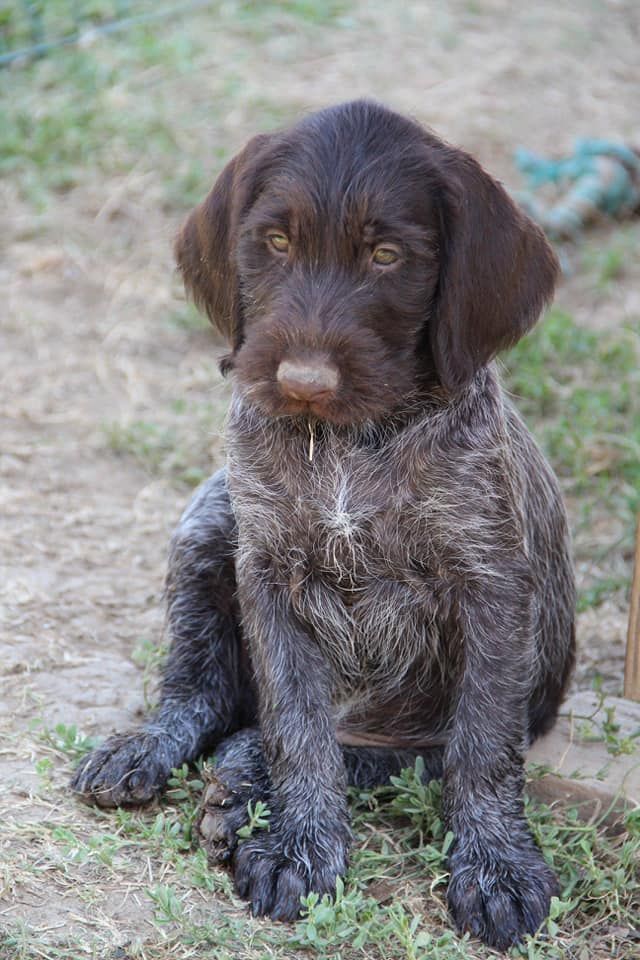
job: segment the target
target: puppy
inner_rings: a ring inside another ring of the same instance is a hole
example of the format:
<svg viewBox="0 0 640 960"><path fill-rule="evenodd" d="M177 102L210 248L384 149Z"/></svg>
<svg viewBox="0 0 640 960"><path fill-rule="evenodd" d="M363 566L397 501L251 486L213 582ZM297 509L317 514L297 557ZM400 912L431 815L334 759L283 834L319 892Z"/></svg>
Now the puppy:
<svg viewBox="0 0 640 960"><path fill-rule="evenodd" d="M500 387L492 358L527 333L552 295L558 267L544 236L474 159L410 121L374 103L358 101L314 113L286 132L255 137L223 171L206 200L191 213L176 241L176 258L188 291L223 333L232 348L222 365L235 386L227 427L228 463L195 494L173 538L167 583L170 650L157 711L139 731L110 738L82 762L72 784L79 795L105 806L146 802L158 794L174 767L216 748L218 764L198 819L201 839L214 859L231 861L238 890L257 913L292 921L308 891L331 892L347 866L350 832L345 787L378 785L422 755L427 778L443 777L444 817L455 837L450 858L449 906L456 926L502 950L542 924L558 885L532 837L523 813L523 752L529 743L553 724L574 660L574 588L565 514L553 474ZM270 827L238 845L236 830L247 821L247 801L265 800L272 812Z"/></svg>

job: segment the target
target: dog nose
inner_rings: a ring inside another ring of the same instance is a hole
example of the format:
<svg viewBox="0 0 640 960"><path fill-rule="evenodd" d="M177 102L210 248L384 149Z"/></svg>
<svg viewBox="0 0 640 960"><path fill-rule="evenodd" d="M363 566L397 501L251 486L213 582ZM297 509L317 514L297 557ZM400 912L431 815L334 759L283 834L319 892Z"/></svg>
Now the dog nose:
<svg viewBox="0 0 640 960"><path fill-rule="evenodd" d="M338 384L338 375L335 368L323 362L298 362L282 361L279 365L277 372L277 380L281 390L285 396L295 399L310 402L323 398L335 391Z"/></svg>

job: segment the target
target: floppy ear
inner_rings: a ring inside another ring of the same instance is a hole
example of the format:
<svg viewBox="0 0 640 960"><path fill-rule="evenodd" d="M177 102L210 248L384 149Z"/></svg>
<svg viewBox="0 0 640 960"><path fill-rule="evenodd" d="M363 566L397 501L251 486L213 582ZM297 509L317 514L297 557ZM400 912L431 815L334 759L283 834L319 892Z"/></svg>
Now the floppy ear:
<svg viewBox="0 0 640 960"><path fill-rule="evenodd" d="M487 363L501 350L513 344L534 325L544 305L551 299L559 269L558 262L541 229L519 210L503 188L484 171L474 159L462 151L446 148L442 177L441 208L441 248L442 263L437 295L430 328L431 350L440 381L451 393L459 390L470 381L479 367Z"/></svg>
<svg viewBox="0 0 640 960"><path fill-rule="evenodd" d="M174 246L174 254L187 291L197 306L206 312L209 318L235 349L239 345L242 335L242 323L235 249L240 221L252 201L254 173L258 166L257 160L271 137L261 134L253 138L239 154L230 161L219 176L206 199L192 211L178 234Z"/></svg>

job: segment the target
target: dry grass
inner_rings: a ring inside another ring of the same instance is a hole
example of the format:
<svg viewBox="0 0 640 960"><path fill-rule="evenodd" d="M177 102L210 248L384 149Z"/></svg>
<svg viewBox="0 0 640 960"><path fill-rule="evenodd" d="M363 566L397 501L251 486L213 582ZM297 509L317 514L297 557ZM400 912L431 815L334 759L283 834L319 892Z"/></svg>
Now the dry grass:
<svg viewBox="0 0 640 960"><path fill-rule="evenodd" d="M160 635L162 578L167 537L192 484L223 457L220 435L227 392L216 371L218 345L185 304L172 274L171 237L189 205L201 195L226 158L251 135L319 105L357 95L373 95L416 116L475 153L493 172L514 183L510 154L518 143L543 152L568 149L577 135L637 138L639 8L634 1L514 4L501 0L388 3L227 2L205 11L0 74L0 194L6 222L2 233L3 347L0 356L2 563L0 590L3 696L0 705L0 958L23 958L205 958L316 957L486 957L488 952L450 937L442 900L441 836L416 842L415 823L385 814L370 797L356 800L361 843L347 898L296 932L248 918L223 873L211 871L187 849L191 800L131 816L88 811L70 800L66 787L72 756L84 745L69 728L100 734L135 723L143 709L143 671L131 661L134 648L149 656ZM618 384L637 384L637 373L620 359L640 321L640 230L633 224L602 230L563 254L570 271L556 302L574 321L564 329L559 361L536 340L520 353L513 383L543 441L553 444L572 510L583 599L579 630L584 649L577 676L582 686L601 674L606 689L620 689L634 481L610 436L632 435L636 408L619 395ZM575 907L558 917L560 944L538 940L524 956L631 960L638 949L629 918L638 906L628 866L631 836L614 839L552 820L540 809L534 815L551 851L571 850L563 862L567 886L576 867ZM573 454L554 433L566 402L578 403L586 448ZM571 347L586 329L613 346L614 359L596 345L586 359ZM604 407L591 410L580 391L595 380ZM373 930L371 942L354 949L354 926ZM535 383L548 384L547 409L537 406Z"/></svg>

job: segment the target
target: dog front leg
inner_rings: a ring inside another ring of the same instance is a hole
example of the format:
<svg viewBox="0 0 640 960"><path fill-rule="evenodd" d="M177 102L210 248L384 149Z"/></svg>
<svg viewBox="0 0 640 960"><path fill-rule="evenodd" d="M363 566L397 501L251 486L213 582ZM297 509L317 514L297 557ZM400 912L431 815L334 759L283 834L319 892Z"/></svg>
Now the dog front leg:
<svg viewBox="0 0 640 960"><path fill-rule="evenodd" d="M266 560L264 564L238 564L238 578L243 624L249 640L257 685L263 746L272 786L272 813L269 830L260 832L239 846L234 857L235 882L239 894L250 901L254 915L267 914L278 920L293 920L299 915L300 897L313 890L321 894L335 892L336 878L346 871L350 834L346 796L346 774L341 750L337 742L330 713L331 691L330 668L313 640L293 614L286 589L273 584L276 575Z"/></svg>
<svg viewBox="0 0 640 960"><path fill-rule="evenodd" d="M534 841L524 815L522 794L524 782L523 754L533 657L530 595L525 574L512 582L504 581L500 590L483 589L481 594L466 596L460 603L465 663L457 695L454 725L444 764L444 794L445 816L455 838L450 861L449 906L458 928L470 931L492 947L503 951L529 933L534 933L548 914L551 896L557 893L557 881Z"/></svg>

